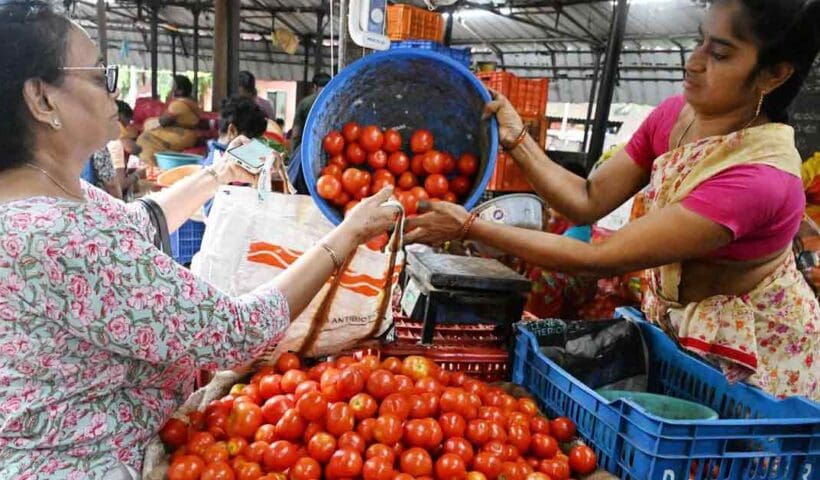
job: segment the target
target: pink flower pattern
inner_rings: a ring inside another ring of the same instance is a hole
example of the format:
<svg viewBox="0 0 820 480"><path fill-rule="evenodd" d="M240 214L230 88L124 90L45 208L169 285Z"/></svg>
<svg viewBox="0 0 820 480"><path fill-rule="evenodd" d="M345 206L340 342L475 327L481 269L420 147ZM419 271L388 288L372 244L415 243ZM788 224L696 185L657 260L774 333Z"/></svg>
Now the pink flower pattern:
<svg viewBox="0 0 820 480"><path fill-rule="evenodd" d="M232 368L250 360L279 339L290 321L286 299L273 287L232 299L194 276L152 245L153 229L142 207L121 203L96 188L84 185L87 202L81 203L43 197L0 204L0 448L0 479L102 478L108 472L122 466L140 472L145 445L191 392L197 370L207 365L216 368Z"/></svg>

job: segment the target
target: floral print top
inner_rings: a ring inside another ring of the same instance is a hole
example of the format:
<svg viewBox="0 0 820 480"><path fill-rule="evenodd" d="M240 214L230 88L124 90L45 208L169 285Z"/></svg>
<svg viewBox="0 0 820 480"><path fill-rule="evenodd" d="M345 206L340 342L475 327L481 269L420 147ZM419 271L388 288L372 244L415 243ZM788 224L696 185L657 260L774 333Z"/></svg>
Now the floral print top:
<svg viewBox="0 0 820 480"><path fill-rule="evenodd" d="M291 316L283 293L267 285L243 297L230 297L197 278L152 245L153 228L142 206L124 204L85 182L86 203L42 196L0 205L0 479L124 478L111 472L141 472L144 446L192 391L197 369L231 368L250 360L282 335Z"/></svg>

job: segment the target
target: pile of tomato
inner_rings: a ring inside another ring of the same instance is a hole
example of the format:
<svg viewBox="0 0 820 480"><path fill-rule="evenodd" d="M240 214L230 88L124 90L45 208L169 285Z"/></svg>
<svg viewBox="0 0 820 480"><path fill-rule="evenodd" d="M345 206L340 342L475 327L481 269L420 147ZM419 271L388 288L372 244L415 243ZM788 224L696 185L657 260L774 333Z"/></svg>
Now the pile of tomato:
<svg viewBox="0 0 820 480"><path fill-rule="evenodd" d="M416 214L419 200L440 200L456 202L465 197L471 190L478 168L478 158L472 153L462 153L458 159L449 153L434 149L434 136L430 131L423 129L414 131L409 140L409 154L402 150L403 138L396 129L383 130L376 125L362 126L354 122L348 122L340 131L331 131L323 138L323 148L327 155L326 165L322 170L316 184L318 194L332 204L346 212L361 200L390 184L396 187L395 197L404 205L406 215Z"/></svg>
<svg viewBox="0 0 820 480"><path fill-rule="evenodd" d="M530 398L517 399L501 390L459 373L446 372L424 357L388 358L381 362L371 355L358 361L348 356L303 369L297 356L286 354L277 359L275 367L261 369L246 385L235 385L227 396L210 403L204 412L191 412L186 421L171 418L159 433L166 446L173 450L168 476L170 480L312 480L323 479L404 480L421 479L456 480L568 480L572 473L587 474L596 470L596 456L590 448L577 442L566 456L559 448L559 442L572 442L575 436L575 426L567 417L550 420L540 415L536 403Z"/></svg>

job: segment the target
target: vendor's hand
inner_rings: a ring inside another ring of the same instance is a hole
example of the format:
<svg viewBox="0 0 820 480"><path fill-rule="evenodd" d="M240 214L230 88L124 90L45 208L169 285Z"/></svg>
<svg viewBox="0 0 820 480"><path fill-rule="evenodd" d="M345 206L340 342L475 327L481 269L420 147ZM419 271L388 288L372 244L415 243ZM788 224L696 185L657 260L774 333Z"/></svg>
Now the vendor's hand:
<svg viewBox="0 0 820 480"><path fill-rule="evenodd" d="M489 118L494 115L498 121L499 127L499 139L502 146L514 143L524 128L523 121L510 102L505 96L493 90L489 90L494 99L485 106L483 118Z"/></svg>
<svg viewBox="0 0 820 480"><path fill-rule="evenodd" d="M237 163L234 157L227 153L221 156L215 156L213 167L221 185L233 183L238 183L255 184L257 176L249 172ZM251 142L250 138L240 135L228 144L228 150Z"/></svg>
<svg viewBox="0 0 820 480"><path fill-rule="evenodd" d="M374 195L363 200L348 213L341 226L350 230L355 237L357 244L364 243L385 232L395 225L397 217L401 211L395 206L382 206L393 196L393 186L387 186Z"/></svg>
<svg viewBox="0 0 820 480"><path fill-rule="evenodd" d="M420 211L427 212L407 221L407 228L409 232L405 237L405 243L423 243L431 245L436 245L451 240L457 239L461 234L465 224L471 215L460 205L447 202L428 202L424 201L419 204Z"/></svg>

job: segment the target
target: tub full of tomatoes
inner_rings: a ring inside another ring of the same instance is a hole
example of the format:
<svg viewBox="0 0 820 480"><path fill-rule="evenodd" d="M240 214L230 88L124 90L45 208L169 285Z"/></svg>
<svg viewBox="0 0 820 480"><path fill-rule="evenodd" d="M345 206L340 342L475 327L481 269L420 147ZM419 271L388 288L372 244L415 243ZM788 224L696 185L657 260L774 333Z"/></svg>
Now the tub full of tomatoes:
<svg viewBox="0 0 820 480"><path fill-rule="evenodd" d="M483 109L490 96L483 84L463 66L450 59L424 51L401 49L369 55L348 66L327 85L317 99L308 117L301 147L302 170L310 193L323 213L337 225L346 212L360 200L388 185L394 185L397 199L402 203L408 216L415 214L419 200L434 199L462 203L468 210L477 204L493 172L498 147L497 130L494 119L482 120Z"/></svg>
<svg viewBox="0 0 820 480"><path fill-rule="evenodd" d="M575 425L567 418L548 419L540 412L533 398L517 397L513 391L470 378L462 372L448 372L423 356L411 356L406 358L366 356L358 360L347 355L306 368L297 356L283 353L272 366L263 366L243 382L224 386L219 395L199 399L199 408L176 414L163 426L155 443L165 446L165 466L146 473L144 478L193 479L228 478L262 480L317 480L321 479L406 480L425 478L440 480L480 480L509 479L532 480L582 478L598 469L594 452L575 438Z"/></svg>

